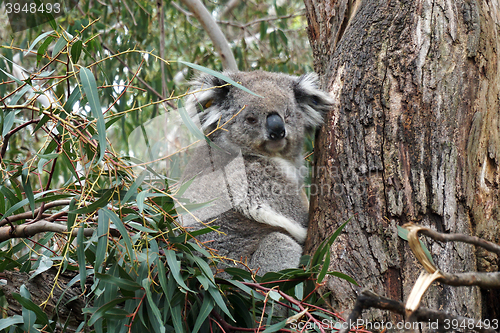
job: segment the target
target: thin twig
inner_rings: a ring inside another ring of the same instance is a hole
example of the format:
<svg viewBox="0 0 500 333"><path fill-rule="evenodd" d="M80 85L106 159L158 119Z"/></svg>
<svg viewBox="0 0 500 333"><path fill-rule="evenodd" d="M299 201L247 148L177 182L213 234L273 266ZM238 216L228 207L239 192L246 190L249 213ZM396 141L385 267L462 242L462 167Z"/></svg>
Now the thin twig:
<svg viewBox="0 0 500 333"><path fill-rule="evenodd" d="M12 222L25 219L33 218L33 213L30 211L26 212L10 216L1 220L0 221L0 227L5 225L5 224L9 223L9 219ZM53 207L69 205L70 204L70 200L57 200L50 202L46 203L45 208L46 209L52 208ZM34 214L38 214L40 208L36 208L38 209L35 209Z"/></svg>
<svg viewBox="0 0 500 333"><path fill-rule="evenodd" d="M241 24L229 21L224 21L218 20L217 23L220 24L228 25L236 27L242 29L244 29L250 26L261 23L262 22L269 22L283 19L287 19L306 15L304 10L299 13L296 13L283 16L277 16L269 17L258 19L255 20L244 24Z"/></svg>
<svg viewBox="0 0 500 333"><path fill-rule="evenodd" d="M26 224L14 226L14 228L8 227L0 227L0 242L10 239L15 238L27 238L35 235L39 233L48 232L53 232L65 234L69 233L66 225L54 223L49 221L44 220L40 220L32 224ZM91 228L84 228L84 237L90 237L95 230ZM78 230L80 229L76 228L71 232L72 236L77 236Z"/></svg>
<svg viewBox="0 0 500 333"><path fill-rule="evenodd" d="M137 80L142 84L149 90L158 97L162 100L164 100L169 99L160 93L156 91L156 90L140 77L138 76L137 75ZM111 49L106 45L102 44L103 48L109 51L121 64L132 72L132 69ZM174 104L170 101L164 101L166 104L173 108L175 108Z"/></svg>
<svg viewBox="0 0 500 333"><path fill-rule="evenodd" d="M447 234L438 232L429 228L423 228L418 232L441 242L446 242L457 241L475 245L484 248L489 251L500 255L500 246L494 243L490 242L478 237L462 234L453 233L451 234Z"/></svg>
<svg viewBox="0 0 500 333"><path fill-rule="evenodd" d="M39 119L32 119L22 124L8 132L4 137L2 143L2 148L0 152L0 155L2 159L4 158L7 148L10 137L25 127L31 124L37 123L41 120Z"/></svg>

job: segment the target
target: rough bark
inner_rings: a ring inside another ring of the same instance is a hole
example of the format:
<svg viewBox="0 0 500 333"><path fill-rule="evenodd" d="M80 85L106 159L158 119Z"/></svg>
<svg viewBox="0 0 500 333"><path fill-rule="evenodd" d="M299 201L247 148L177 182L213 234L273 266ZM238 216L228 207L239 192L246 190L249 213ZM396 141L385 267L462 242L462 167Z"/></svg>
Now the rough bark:
<svg viewBox="0 0 500 333"><path fill-rule="evenodd" d="M498 1L453 0L369 0L359 1L333 0L305 0L309 24L309 35L315 58L315 69L322 75L325 88L334 96L336 103L318 137L316 154L315 183L312 188L310 232L306 247L309 251L343 222L354 216L342 237L333 245L331 269L350 274L363 287L395 300L405 300L421 268L416 262L406 243L398 237L396 227L407 222L415 222L443 232L454 232L474 235L499 243L499 174L500 152L499 117L500 80L498 51L500 46L500 6ZM424 306L472 318L500 318L498 294L473 287L452 287L435 285L427 294ZM498 271L498 257L465 244L427 242L438 268L446 272ZM338 311L353 308L358 288L337 278L330 278L327 286L332 292L332 304ZM373 311L369 315L374 319L397 320L401 318Z"/></svg>
<svg viewBox="0 0 500 333"><path fill-rule="evenodd" d="M77 328L84 319L82 310L85 306L85 297L81 295L80 284L78 283L68 287L68 284L75 274L57 274L57 270L51 269L38 275L31 279L29 274L13 271L7 271L0 273L0 278L3 282L0 285L0 289L4 294L9 305L7 308L2 309L5 316L22 315L22 308L18 301L11 296L14 293L20 294L20 288L24 285L28 290L31 297L31 301L37 305L44 304L42 309L48 316L50 320L57 320L63 325L57 326L56 332L62 332L62 326L66 325L65 333L76 332ZM56 275L57 279L56 287L54 287Z"/></svg>

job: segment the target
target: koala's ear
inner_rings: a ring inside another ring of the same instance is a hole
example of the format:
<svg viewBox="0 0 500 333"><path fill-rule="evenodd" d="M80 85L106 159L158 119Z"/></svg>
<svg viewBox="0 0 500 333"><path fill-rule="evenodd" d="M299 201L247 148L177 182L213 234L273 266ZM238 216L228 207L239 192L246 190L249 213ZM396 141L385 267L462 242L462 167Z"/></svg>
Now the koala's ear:
<svg viewBox="0 0 500 333"><path fill-rule="evenodd" d="M209 127L220 119L222 115L221 110L219 106L222 101L225 100L230 90L230 86L227 86L225 81L208 74L203 74L193 81L191 83L191 90L195 92L189 97L190 111L193 115L199 112L202 126L205 129Z"/></svg>
<svg viewBox="0 0 500 333"><path fill-rule="evenodd" d="M295 80L293 88L296 100L300 108L303 110L307 129L313 129L322 124L324 114L333 106L333 100L328 94L320 90L319 87L318 77L316 73L309 73L299 77Z"/></svg>

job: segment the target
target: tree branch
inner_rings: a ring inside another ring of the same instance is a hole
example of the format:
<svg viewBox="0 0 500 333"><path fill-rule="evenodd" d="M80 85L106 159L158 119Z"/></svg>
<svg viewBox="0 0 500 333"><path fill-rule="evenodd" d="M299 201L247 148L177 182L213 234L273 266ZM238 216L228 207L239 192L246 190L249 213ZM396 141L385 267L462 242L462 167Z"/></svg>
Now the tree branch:
<svg viewBox="0 0 500 333"><path fill-rule="evenodd" d="M182 0L182 1L196 17L210 37L216 50L220 55L223 67L225 70L234 71L238 70L237 64L228 42L224 35L215 21L212 16L200 0Z"/></svg>
<svg viewBox="0 0 500 333"><path fill-rule="evenodd" d="M143 79L139 76L136 76L137 80L142 84L149 90L158 97L162 100L166 100L168 98L157 91ZM113 51L110 47L103 43L102 42L102 47L110 52L121 64L132 72L133 72L131 68ZM173 108L175 108L174 104L170 101L165 101L166 104Z"/></svg>
<svg viewBox="0 0 500 333"><path fill-rule="evenodd" d="M2 147L0 152L0 156L2 159L5 157L6 149L7 151L8 142L11 136L23 128L31 124L37 123L41 120L39 119L33 119L24 123L13 129L6 134L3 139Z"/></svg>
<svg viewBox="0 0 500 333"><path fill-rule="evenodd" d="M230 25L241 29L244 29L250 26L261 23L262 22L269 22L284 19L292 18L305 15L303 11L299 12L301 13L296 13L283 16L274 16L257 19L253 21L244 24L236 23L237 22L224 21L218 20L217 23L226 25Z"/></svg>
<svg viewBox="0 0 500 333"><path fill-rule="evenodd" d="M15 238L27 238L43 232L54 232L63 234L67 234L68 230L66 225L54 223L44 220L40 220L34 223L30 224L17 225L13 229L9 226L5 227L0 227L0 242L10 239ZM90 228L84 228L84 236L89 237L94 233L94 229ZM78 232L78 228L75 228L72 232L72 236L76 236Z"/></svg>
<svg viewBox="0 0 500 333"><path fill-rule="evenodd" d="M0 220L0 227L10 222L12 222L25 219L33 218L39 213L40 209L41 208L37 208L34 212L29 211L15 215L9 216L7 220L7 218ZM54 200L56 201L46 203L44 207L44 211L52 207L70 205L70 200Z"/></svg>
<svg viewBox="0 0 500 333"><path fill-rule="evenodd" d="M418 232L441 242L445 242L458 241L482 247L489 251L500 255L500 246L494 243L485 240L475 236L471 236L463 234L447 234L438 232L429 228L422 227L418 226L421 228Z"/></svg>
<svg viewBox="0 0 500 333"><path fill-rule="evenodd" d="M448 285L455 286L477 286L488 289L489 288L500 289L500 272L471 272L451 274L440 271L440 273L445 277L435 280Z"/></svg>

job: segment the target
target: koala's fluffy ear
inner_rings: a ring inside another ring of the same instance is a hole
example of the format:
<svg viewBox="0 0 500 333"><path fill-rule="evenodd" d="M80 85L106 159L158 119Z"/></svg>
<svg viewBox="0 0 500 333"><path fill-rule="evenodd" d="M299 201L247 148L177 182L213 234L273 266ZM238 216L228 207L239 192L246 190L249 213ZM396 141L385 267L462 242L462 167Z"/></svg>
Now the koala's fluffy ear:
<svg viewBox="0 0 500 333"><path fill-rule="evenodd" d="M193 91L203 90L198 92L197 92L190 96L189 100L191 107L192 117L195 113L199 113L203 130L218 122L222 115L219 103L225 99L230 90L230 86L220 87L226 85L226 82L209 74L203 74L195 80L191 82L192 90Z"/></svg>
<svg viewBox="0 0 500 333"><path fill-rule="evenodd" d="M320 90L319 87L318 77L316 73L308 73L297 78L293 86L295 97L300 108L303 110L307 128L311 130L322 124L324 114L332 107L333 101L331 97L326 93Z"/></svg>

